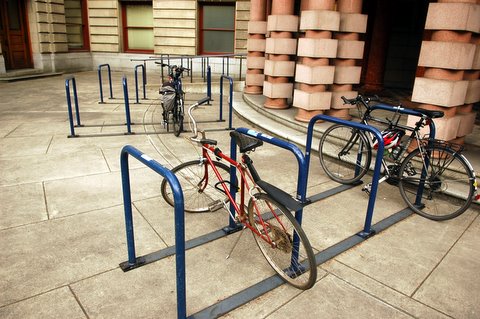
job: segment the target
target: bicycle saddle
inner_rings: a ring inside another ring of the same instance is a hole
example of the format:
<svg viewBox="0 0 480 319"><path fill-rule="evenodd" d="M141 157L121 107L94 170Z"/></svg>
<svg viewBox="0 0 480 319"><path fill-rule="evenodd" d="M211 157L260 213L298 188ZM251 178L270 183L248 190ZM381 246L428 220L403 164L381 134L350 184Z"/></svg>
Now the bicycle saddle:
<svg viewBox="0 0 480 319"><path fill-rule="evenodd" d="M259 146L263 145L263 141L260 140L256 138L245 135L236 131L232 131L229 135L235 139L235 143L239 146L241 154L252 150Z"/></svg>
<svg viewBox="0 0 480 319"><path fill-rule="evenodd" d="M418 112L423 114L429 117L430 118L440 118L444 116L444 112L442 111L437 111L421 109L415 109L415 111L419 111Z"/></svg>

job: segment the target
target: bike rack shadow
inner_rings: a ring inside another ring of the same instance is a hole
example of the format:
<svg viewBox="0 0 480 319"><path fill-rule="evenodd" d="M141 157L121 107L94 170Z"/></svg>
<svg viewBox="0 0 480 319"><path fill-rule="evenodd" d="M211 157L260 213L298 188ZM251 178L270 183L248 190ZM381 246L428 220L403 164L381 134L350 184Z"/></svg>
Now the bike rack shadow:
<svg viewBox="0 0 480 319"><path fill-rule="evenodd" d="M177 318L186 318L186 278L185 255L185 230L184 201L182 189L177 177L169 170L148 156L132 146L127 145L123 147L120 155L123 197L126 232L128 255L128 260L120 264L121 269L125 272L142 266L148 263L148 256L136 256L135 248L134 229L133 219L129 169L129 164L128 159L129 155L135 158L158 174L165 178L168 182L172 190L174 199L174 210L175 244L174 248L176 257L176 280L177 302Z"/></svg>

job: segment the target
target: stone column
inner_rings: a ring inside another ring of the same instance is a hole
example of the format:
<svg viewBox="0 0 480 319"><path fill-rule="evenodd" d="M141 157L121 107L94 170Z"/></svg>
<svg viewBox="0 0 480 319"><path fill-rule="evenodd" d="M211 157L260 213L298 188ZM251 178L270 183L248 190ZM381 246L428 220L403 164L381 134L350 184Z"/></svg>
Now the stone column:
<svg viewBox="0 0 480 319"><path fill-rule="evenodd" d="M297 113L295 119L299 121L307 122L314 116L322 113L331 107L332 93L328 91L328 85L333 83L335 67L330 65L330 59L336 57L338 40L332 40L332 31L338 31L340 23L340 14L334 10L335 6L335 1L329 0L303 0L301 4L301 9L300 30L306 33L299 40L297 53L298 59L295 78L296 86L294 93L293 105L297 108Z"/></svg>
<svg viewBox="0 0 480 319"><path fill-rule="evenodd" d="M331 108L326 114L344 119L350 119L349 109L355 106L348 105L344 105L341 96L343 95L348 98L352 98L356 96L357 92L353 90L353 84L359 84L361 76L361 62L365 45L364 41L360 41L360 33L365 33L367 25L367 15L361 14L362 8L362 0L338 0L337 9L340 13L340 25L339 32L334 32L334 38L338 40L338 46L336 59L334 61L335 68L334 83L331 87L332 93L332 99Z"/></svg>
<svg viewBox="0 0 480 319"><path fill-rule="evenodd" d="M250 13L250 21L248 22L247 57L247 66L245 86L244 92L250 94L262 94L263 90L265 57L265 37L267 32L266 11L266 0L251 0Z"/></svg>
<svg viewBox="0 0 480 319"><path fill-rule="evenodd" d="M271 15L268 16L267 23L266 55L265 68L265 74L267 77L264 83L263 93L266 97L265 108L283 109L289 107L288 100L292 97L293 85L291 78L294 73L294 67L293 57L296 53L296 45L297 41L293 37L293 32L298 31L298 17L294 15L294 0L272 0Z"/></svg>
<svg viewBox="0 0 480 319"><path fill-rule="evenodd" d="M471 103L478 99L478 89L474 89L478 82L472 78L478 77L478 73L469 70L479 67L474 65L475 54L477 45L471 42L473 33L480 33L480 5L473 3L459 2L452 0L435 3L430 3L428 11L425 29L433 30L431 40L422 42L418 65L425 67L424 77L416 77L412 97L412 101L420 103L422 108L434 110L440 110L445 112L445 118L435 119L437 131L436 138L450 141L454 140L458 142L457 137L462 137L472 132L475 117L471 114ZM416 121L416 117L409 117L407 122L411 125Z"/></svg>

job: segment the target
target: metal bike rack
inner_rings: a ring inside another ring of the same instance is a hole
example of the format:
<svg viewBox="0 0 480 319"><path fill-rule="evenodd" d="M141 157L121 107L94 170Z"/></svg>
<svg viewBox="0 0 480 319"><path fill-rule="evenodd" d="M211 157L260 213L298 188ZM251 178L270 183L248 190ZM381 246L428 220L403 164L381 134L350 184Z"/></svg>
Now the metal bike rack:
<svg viewBox="0 0 480 319"><path fill-rule="evenodd" d="M186 277L185 254L185 230L184 201L182 189L177 177L169 170L148 156L132 146L127 145L122 148L120 157L121 167L123 198L128 255L128 261L121 263L120 266L123 271L128 271L139 267L147 263L146 256L137 257L135 251L134 228L132 212L132 207L128 155L132 156L157 173L167 180L173 192L175 221L175 244L176 266L177 315L177 318L186 318Z"/></svg>
<svg viewBox="0 0 480 319"><path fill-rule="evenodd" d="M111 69L109 64L102 64L98 66L98 72L99 84L100 100L99 104L104 104L103 96L102 79L102 68L106 67L108 71L109 87L110 95L110 99L113 99L112 83L111 76Z"/></svg>
<svg viewBox="0 0 480 319"><path fill-rule="evenodd" d="M75 107L75 111L77 123L76 127L77 126L82 126L80 120L80 115L79 111L78 98L76 86L76 81L74 76L68 76L65 81L66 94L66 98L69 118L70 129L70 133L71 133L68 137L75 137L79 136L75 134L74 125L72 106L71 99L71 94L70 83L72 83L72 87L73 91Z"/></svg>
<svg viewBox="0 0 480 319"><path fill-rule="evenodd" d="M219 117L219 121L223 121L223 80L226 79L229 81L229 118L228 125L227 129L230 130L232 129L232 123L233 101L233 78L229 76L223 75L220 78L220 86Z"/></svg>
<svg viewBox="0 0 480 319"><path fill-rule="evenodd" d="M136 65L134 69L135 79L135 84L136 100L135 104L140 104L139 100L138 87L138 68L141 68L142 70L142 79L143 95L143 99L146 100L146 69L144 64L138 64L140 65Z"/></svg>

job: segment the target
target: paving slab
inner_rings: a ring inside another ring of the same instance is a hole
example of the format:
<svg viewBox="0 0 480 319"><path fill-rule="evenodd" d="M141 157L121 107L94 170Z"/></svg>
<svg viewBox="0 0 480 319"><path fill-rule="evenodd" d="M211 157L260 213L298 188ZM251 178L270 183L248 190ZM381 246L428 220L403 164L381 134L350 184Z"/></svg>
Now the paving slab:
<svg viewBox="0 0 480 319"><path fill-rule="evenodd" d="M2 151L0 154L0 158L7 158L23 156L32 155L42 154L46 154L52 140L52 136L33 136L31 137L14 137L4 138L0 140L0 148Z"/></svg>

